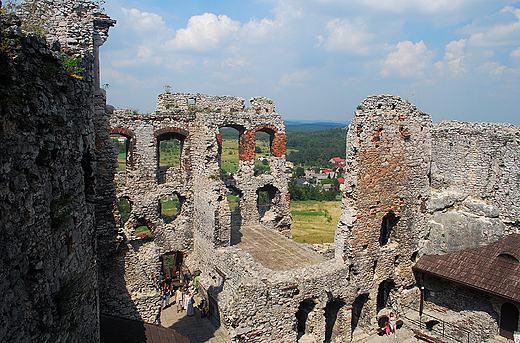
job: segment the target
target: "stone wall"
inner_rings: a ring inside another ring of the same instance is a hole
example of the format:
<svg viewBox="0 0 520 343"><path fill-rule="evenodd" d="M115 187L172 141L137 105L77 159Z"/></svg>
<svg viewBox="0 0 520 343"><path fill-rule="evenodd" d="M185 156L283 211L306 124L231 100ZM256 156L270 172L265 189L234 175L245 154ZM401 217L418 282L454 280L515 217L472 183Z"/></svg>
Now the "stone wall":
<svg viewBox="0 0 520 343"><path fill-rule="evenodd" d="M417 253L419 240L425 238L427 218L425 214L430 196L430 191L428 175L431 158L431 117L396 96L382 95L369 97L361 103L362 110L357 110L354 118L349 126L347 141L346 176L345 181L346 190L343 197L342 212L336 235L336 258L347 262L352 273L351 282L357 286L357 295L369 295L361 313L360 324L366 327L374 326L377 313L384 314L390 308L396 306L403 291L414 286L415 282L411 267Z"/></svg>
<svg viewBox="0 0 520 343"><path fill-rule="evenodd" d="M3 237L0 247L3 251L0 289L2 293L0 341L18 342L37 341L99 341L97 271L95 267L96 253L95 223L96 219L96 133L94 127L94 119L100 108L104 112L104 104L96 103L92 95L96 90L94 83L95 69L91 52L95 31L91 11L100 9L90 2L90 7L77 16L92 27L86 31L82 25L71 36L81 40L84 45L75 50L61 49L59 44L48 45L45 40L33 34L25 35L20 30L20 21L10 15L1 15L0 82L0 110L1 118L0 141L0 231ZM82 80L72 77L63 67L61 56L80 52L84 56ZM68 4L80 3L68 0Z"/></svg>
<svg viewBox="0 0 520 343"><path fill-rule="evenodd" d="M432 216L428 225L430 233L429 237L420 253L432 254L437 253L448 253L489 244L510 233L517 233L520 223L520 164L520 127L509 124L465 123L447 121L433 126L432 133L432 161L431 173L432 199L428 206Z"/></svg>
<svg viewBox="0 0 520 343"><path fill-rule="evenodd" d="M111 133L125 136L128 142L126 170L117 174L117 198L127 198L131 205L130 217L122 226L126 247L115 255L116 260L103 262L107 267L103 274L106 284L121 290L125 288L130 291L130 298L121 299L119 305L114 300L114 291L100 293L102 312L150 321L155 321L158 311L158 293L154 291L152 277L156 277L160 270L160 258L164 253L179 251L191 253L192 271L210 256L216 248L230 246L232 215L235 229L238 224L249 225L261 223L290 237L291 220L288 201L288 175L285 168L285 129L281 116L274 111L274 102L265 98L252 98L250 107L246 109L244 99L230 96L213 96L202 94L176 93L160 94L156 111L148 116L121 109L115 110L110 119ZM218 130L223 127L233 127L239 131L239 170L233 175L221 175L220 168L221 141ZM270 172L262 175L254 175L255 145L255 134L258 130L266 132L271 136ZM172 138L178 139L181 143L180 166L159 167L160 142ZM176 195L182 202L180 213L172 220L161 214L160 199ZM268 189L273 191L269 210L261 215L257 205L259 189ZM231 189L241 194L239 209L231 213L226 197ZM145 224L154 235L154 239L136 240L133 234L136 228ZM138 310L134 303L143 297L150 300L146 309ZM127 267L111 267L123 263ZM197 225L197 220L201 220L203 224ZM115 153L111 159L115 164ZM129 265L140 265L134 268ZM203 250L203 254L196 253Z"/></svg>

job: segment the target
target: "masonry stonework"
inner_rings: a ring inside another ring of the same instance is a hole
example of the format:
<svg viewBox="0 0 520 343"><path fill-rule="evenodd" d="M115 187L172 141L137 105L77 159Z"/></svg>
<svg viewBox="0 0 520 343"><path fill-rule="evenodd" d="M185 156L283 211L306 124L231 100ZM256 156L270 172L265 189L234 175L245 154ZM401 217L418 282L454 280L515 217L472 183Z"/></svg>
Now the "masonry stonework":
<svg viewBox="0 0 520 343"><path fill-rule="evenodd" d="M155 112L145 115L106 106L105 92L99 88L99 49L115 22L102 13L94 3L84 0L51 2L57 9L49 24L49 44L34 35L22 35L17 20L2 14L1 36L10 49L0 49L0 116L0 212L2 263L0 286L4 299L0 307L0 341L58 341L99 342L99 312L147 322L158 322L160 302L155 280L160 270L160 256L173 252L183 252L189 272L199 272L199 289L210 298L214 315L229 332L234 342L348 342L375 333L379 316L418 305L420 293L412 267L422 254L443 254L485 245L519 230L520 164L520 128L514 125L447 122L432 125L430 116L396 96L382 95L365 98L351 123L347 137L346 184L333 258L324 258L308 247L291 241L288 183L289 174L285 167L286 129L272 99L252 97L249 108L241 97L184 93L160 94ZM425 305L446 310L448 320L492 337L497 328L499 302L451 284L431 280ZM232 176L221 174L222 137L218 129L230 126L239 131L239 170ZM259 130L270 135L270 173L255 174L255 135ZM161 141L174 138L181 142L180 164L168 167L159 165ZM73 78L62 68L61 55L79 54L83 59L79 66L86 68L83 81ZM127 141L126 171L117 173L116 153L110 134L123 135ZM246 247L245 231L264 234L250 245L276 247L267 252L277 263L260 262L262 257ZM180 213L173 218L161 214L161 199L175 196L181 201ZM122 220L116 202L124 197L132 205L128 220ZM135 240L133 232L145 224L155 237ZM231 213L226 197L232 191L240 195L240 205ZM259 192L267 192L268 203L260 207Z"/></svg>
<svg viewBox="0 0 520 343"><path fill-rule="evenodd" d="M69 17L79 24L75 30L69 31L69 39L81 40L81 46L71 47L61 43L51 44L34 34L23 34L20 29L21 21L9 14L1 14L0 85L0 112L1 118L0 141L0 221L2 264L0 288L3 294L0 310L0 342L47 342L52 341L99 342L98 278L96 264L98 250L96 225L98 213L96 187L96 145L98 124L104 114L104 92L95 86L96 69L93 48L96 37L107 37L108 29L115 22L107 18L102 19L97 27L94 23L100 7L88 1L66 1L49 23L49 42L60 41L60 34L51 29ZM81 66L85 68L82 81L73 77L64 69L61 57L74 54L84 57ZM75 12L78 7L84 8L81 13Z"/></svg>

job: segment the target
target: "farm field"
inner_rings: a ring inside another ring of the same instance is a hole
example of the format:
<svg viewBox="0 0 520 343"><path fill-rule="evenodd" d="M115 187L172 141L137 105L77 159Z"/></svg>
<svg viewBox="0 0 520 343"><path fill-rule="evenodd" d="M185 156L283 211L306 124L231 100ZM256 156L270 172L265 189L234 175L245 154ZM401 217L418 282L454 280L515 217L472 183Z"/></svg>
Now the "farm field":
<svg viewBox="0 0 520 343"><path fill-rule="evenodd" d="M299 243L330 243L334 242L334 237L341 212L341 201L292 201L290 206L293 219L293 223L291 229L293 240Z"/></svg>

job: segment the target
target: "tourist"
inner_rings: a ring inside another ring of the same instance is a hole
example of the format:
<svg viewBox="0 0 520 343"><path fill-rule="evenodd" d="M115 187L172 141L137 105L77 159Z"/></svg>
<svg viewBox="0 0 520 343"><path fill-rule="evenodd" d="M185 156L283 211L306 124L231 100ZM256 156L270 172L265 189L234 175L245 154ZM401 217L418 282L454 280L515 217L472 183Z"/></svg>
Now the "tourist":
<svg viewBox="0 0 520 343"><path fill-rule="evenodd" d="M387 337L390 336L390 332L391 332L390 326L388 322L386 322L385 325L385 332Z"/></svg>
<svg viewBox="0 0 520 343"><path fill-rule="evenodd" d="M177 308L177 313L183 310L183 294L180 287L179 286L176 290L175 295L175 300Z"/></svg>
<svg viewBox="0 0 520 343"><path fill-rule="evenodd" d="M165 301L166 301L165 292L164 288L162 286L160 289L161 308L161 312L163 310Z"/></svg>
<svg viewBox="0 0 520 343"><path fill-rule="evenodd" d="M396 328L397 330L396 323L396 316L392 313L394 312L390 312L389 318L390 320L390 326L391 330L394 334L394 337L398 337L396 335Z"/></svg>
<svg viewBox="0 0 520 343"><path fill-rule="evenodd" d="M204 298L201 304L201 317L203 318L209 315L209 301L205 298Z"/></svg>
<svg viewBox="0 0 520 343"><path fill-rule="evenodd" d="M169 287L167 283L165 286L165 307L168 307L170 302L171 295L171 290L170 285Z"/></svg>
<svg viewBox="0 0 520 343"><path fill-rule="evenodd" d="M187 310L187 314L188 316L192 316L194 315L193 302L193 298L190 292L188 291L186 292L185 301L185 309Z"/></svg>

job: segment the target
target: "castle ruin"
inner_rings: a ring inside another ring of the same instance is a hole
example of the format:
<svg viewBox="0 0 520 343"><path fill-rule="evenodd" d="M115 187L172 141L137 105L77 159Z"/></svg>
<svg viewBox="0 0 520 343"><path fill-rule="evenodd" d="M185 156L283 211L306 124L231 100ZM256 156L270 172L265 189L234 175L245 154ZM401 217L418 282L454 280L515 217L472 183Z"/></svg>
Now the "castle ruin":
<svg viewBox="0 0 520 343"><path fill-rule="evenodd" d="M447 122L432 124L430 116L395 95L367 96L350 124L347 139L346 184L335 242L335 258L326 258L290 240L289 175L285 167L285 127L272 99L254 97L247 108L243 98L182 93L160 94L155 113L145 115L106 106L105 93L99 86L99 49L115 22L100 12L97 6L86 0L54 1L60 9L50 26L62 29L49 30L56 38L51 45L34 35L22 35L17 20L2 14L2 38L10 48L1 50L0 112L2 120L0 166L0 200L2 243L2 301L0 341L56 341L99 342L99 314L104 313L151 323L156 321L161 301L153 283L161 269L161 255L181 251L190 272L198 271L200 289L210 297L214 313L235 342L297 342L302 333L317 342L345 342L375 333L381 316L419 305L422 293L412 268L422 255L447 254L484 246L518 231L520 223L520 128L515 125ZM481 318L479 336L484 340L495 335L501 306L519 304L494 297L489 306L468 302L464 310ZM239 131L239 168L234 175L221 174L222 140L218 130L227 126ZM266 132L270 138L269 173L254 175L255 132ZM160 166L160 142L174 138L182 145L179 165ZM61 55L81 53L84 79L75 79L62 66ZM116 172L116 152L109 134L125 136L127 151L126 171ZM181 202L180 211L174 218L161 214L161 199L175 196ZM132 205L128 220L122 221L116 204L124 198ZM132 239L135 228L144 225L154 234L154 239ZM226 197L231 191L240 194L240 204L231 212ZM267 203L259 204L260 191L267 194ZM440 305L433 298L425 301L433 307ZM458 325L471 325L457 317Z"/></svg>

